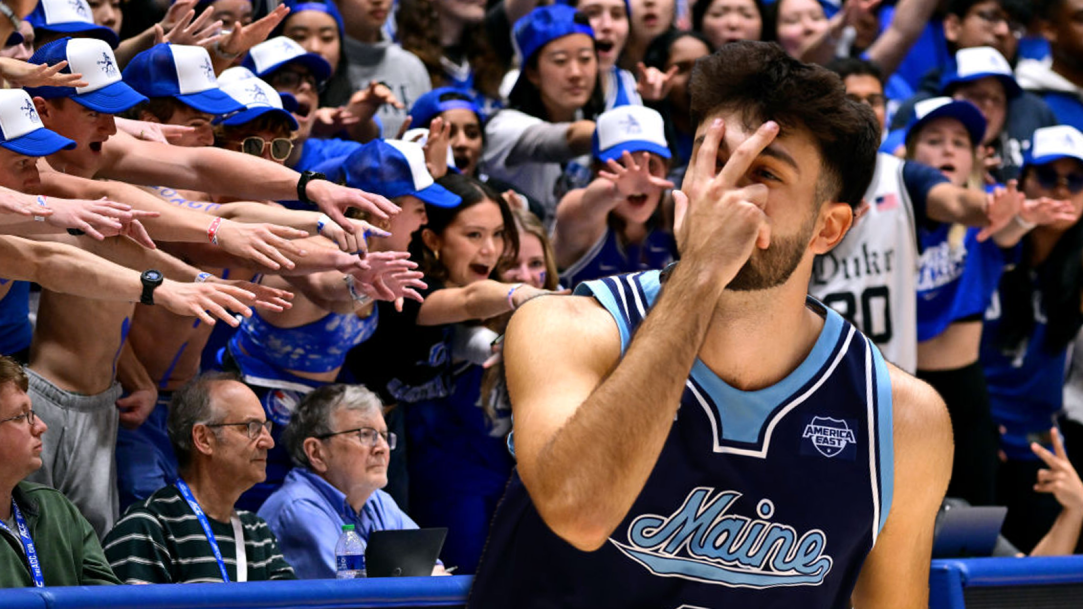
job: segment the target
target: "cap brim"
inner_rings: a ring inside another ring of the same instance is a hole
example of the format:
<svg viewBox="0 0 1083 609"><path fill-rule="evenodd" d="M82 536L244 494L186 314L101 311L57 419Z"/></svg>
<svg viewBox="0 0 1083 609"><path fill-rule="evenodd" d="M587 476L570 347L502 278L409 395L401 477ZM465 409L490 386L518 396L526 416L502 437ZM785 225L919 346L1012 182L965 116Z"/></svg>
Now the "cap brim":
<svg viewBox="0 0 1083 609"><path fill-rule="evenodd" d="M291 93L285 92L279 92L283 108L283 109L289 112L295 112L299 107L299 103L296 98Z"/></svg>
<svg viewBox="0 0 1083 609"><path fill-rule="evenodd" d="M671 159L671 151L666 147L661 146L654 142L644 141L628 141L613 146L597 155L598 160L605 162L609 160L619 160L622 156L623 152L627 151L633 155L640 152L648 152L656 154L666 159Z"/></svg>
<svg viewBox="0 0 1083 609"><path fill-rule="evenodd" d="M123 112L140 103L147 101L146 97L140 94L122 81L118 81L95 91L71 96L74 101L92 110L114 114Z"/></svg>
<svg viewBox="0 0 1083 609"><path fill-rule="evenodd" d="M224 92L219 89L213 88L201 92L178 95L174 97L189 106L202 112L214 115L221 115L244 110L245 106Z"/></svg>
<svg viewBox="0 0 1083 609"><path fill-rule="evenodd" d="M9 141L0 142L0 146L20 154L35 157L41 157L50 155L64 149L74 149L77 143L46 128L39 128L24 135Z"/></svg>
<svg viewBox="0 0 1083 609"><path fill-rule="evenodd" d="M316 78L321 83L325 81L331 76L332 70L331 66L321 56L310 53L307 53L273 65L261 73L257 74L261 79L285 66L293 63L297 63L305 66Z"/></svg>
<svg viewBox="0 0 1083 609"><path fill-rule="evenodd" d="M21 44L25 41L24 37L18 31L14 31L5 42L5 46L9 47Z"/></svg>
<svg viewBox="0 0 1083 609"><path fill-rule="evenodd" d="M78 34L95 38L102 40L109 44L111 48L116 48L119 43L119 38L113 30L107 27L95 25L90 23L82 22L67 22L35 27L38 29L49 32L55 32L67 34Z"/></svg>
<svg viewBox="0 0 1083 609"><path fill-rule="evenodd" d="M1027 155L1024 160L1023 169L1032 166L1039 165L1037 166L1044 165L1066 158L1075 160L1083 163L1083 157L1067 154L1060 153L1058 154L1050 154L1039 157L1032 158Z"/></svg>
<svg viewBox="0 0 1083 609"><path fill-rule="evenodd" d="M462 200L459 196L452 193L437 183L432 185L420 191L404 194L412 194L425 203L444 208L454 208L461 204Z"/></svg>
<svg viewBox="0 0 1083 609"><path fill-rule="evenodd" d="M945 92L950 88L963 84L990 77L996 78L1001 81L1005 89L1005 93L1009 100L1017 97L1024 93L1022 89L1013 77L1000 73L976 73L968 75L964 78L957 76L946 83L942 88Z"/></svg>
<svg viewBox="0 0 1083 609"><path fill-rule="evenodd" d="M284 117L290 126L291 131L299 128L299 125L290 112L269 106L261 107L248 108L220 120L217 123L229 126L239 126L255 120L269 113L277 113Z"/></svg>
<svg viewBox="0 0 1083 609"><path fill-rule="evenodd" d="M936 108L920 119L912 123L906 130L905 140L907 141L923 126L934 120L941 118L952 118L959 121L968 132L973 147L980 144L984 138L986 129L986 122L979 109L968 102L954 102Z"/></svg>

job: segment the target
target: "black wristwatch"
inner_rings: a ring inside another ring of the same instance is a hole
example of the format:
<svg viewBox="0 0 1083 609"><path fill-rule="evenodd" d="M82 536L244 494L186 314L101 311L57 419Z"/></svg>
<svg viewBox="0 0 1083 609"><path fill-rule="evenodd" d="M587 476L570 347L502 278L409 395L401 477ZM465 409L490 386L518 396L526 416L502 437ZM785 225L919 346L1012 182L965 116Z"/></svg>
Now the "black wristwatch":
<svg viewBox="0 0 1083 609"><path fill-rule="evenodd" d="M311 171L303 171L297 185L298 200L309 205L315 205L315 203L309 199L306 191L308 183L313 180L327 180L326 175L322 173Z"/></svg>
<svg viewBox="0 0 1083 609"><path fill-rule="evenodd" d="M154 305L153 294L154 290L164 282L164 277L160 271L151 269L143 272L140 277L143 288L140 300L141 304Z"/></svg>

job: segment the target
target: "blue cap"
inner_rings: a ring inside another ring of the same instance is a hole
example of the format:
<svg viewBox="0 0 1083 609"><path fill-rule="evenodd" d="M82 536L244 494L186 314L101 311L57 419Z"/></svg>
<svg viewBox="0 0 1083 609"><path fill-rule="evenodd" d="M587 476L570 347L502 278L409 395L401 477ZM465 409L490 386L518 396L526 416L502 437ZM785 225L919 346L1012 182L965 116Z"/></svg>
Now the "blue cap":
<svg viewBox="0 0 1083 609"><path fill-rule="evenodd" d="M989 77L994 77L1002 82L1008 99L1014 99L1022 94L1022 90L1015 79L1010 65L1004 57L995 48L986 46L961 49L955 53L954 69L949 69L944 72L941 81L941 93L948 94L949 90L960 84L970 82Z"/></svg>
<svg viewBox="0 0 1083 609"><path fill-rule="evenodd" d="M290 12L274 32L275 36L282 34L286 23L292 16L305 11L315 11L324 13L332 17L337 24L340 40L345 39L344 24L343 17L333 0L329 0L325 2L317 0L285 0L281 3L290 8Z"/></svg>
<svg viewBox="0 0 1083 609"><path fill-rule="evenodd" d="M409 112L412 120L412 125L427 128L433 119L445 111L456 109L464 109L469 110L480 117L481 113L468 91L453 87L441 87L432 90L417 98ZM447 95L447 99L440 99Z"/></svg>
<svg viewBox="0 0 1083 609"><path fill-rule="evenodd" d="M532 56L542 47L553 40L573 34L584 34L594 39L594 32L589 25L575 22L577 10L568 6L559 4L535 8L516 22L513 31L513 39L521 59L520 65L525 66Z"/></svg>
<svg viewBox="0 0 1083 609"><path fill-rule="evenodd" d="M233 67L224 71L219 81L221 89L242 105L243 109L217 122L221 124L232 126L242 125L269 114L279 116L285 120L292 130L298 129L298 123L291 113L284 108L284 97L269 84L255 76L245 67ZM296 104L296 100L291 96L288 98Z"/></svg>
<svg viewBox="0 0 1083 609"><path fill-rule="evenodd" d="M940 118L952 118L958 120L967 131L970 137L972 146L978 146L984 139L987 123L980 110L972 102L944 97L938 97L919 101L914 107L914 115L906 129L905 141L908 141L930 122Z"/></svg>
<svg viewBox="0 0 1083 609"><path fill-rule="evenodd" d="M0 146L20 154L35 157L48 156L62 149L71 149L77 146L75 142L48 129L43 126L30 97L25 91L18 89L0 90Z"/></svg>
<svg viewBox="0 0 1083 609"><path fill-rule="evenodd" d="M1033 134L1031 147L1024 156L1024 168L1034 165L1044 165L1063 158L1071 158L1083 163L1083 135L1076 128L1069 125L1056 126L1037 129Z"/></svg>
<svg viewBox="0 0 1083 609"><path fill-rule="evenodd" d="M219 115L242 110L244 106L220 90L208 52L202 47L161 43L136 55L123 71L123 80L139 93L151 98L172 97L199 111L214 115Z"/></svg>
<svg viewBox="0 0 1083 609"><path fill-rule="evenodd" d="M41 97L45 99L68 98L92 110L112 114L123 112L148 99L122 81L120 72L110 46L101 40L89 38L63 38L41 46L27 62L34 64L54 65L65 60L69 63L60 73L81 73L88 86L79 88L69 87L43 87L25 88L32 97Z"/></svg>
<svg viewBox="0 0 1083 609"><path fill-rule="evenodd" d="M664 120L660 113L648 107L636 105L626 105L617 107L598 116L592 143L593 156L602 162L620 159L623 153L651 152L667 159L671 158L671 153L665 138Z"/></svg>
<svg viewBox="0 0 1083 609"><path fill-rule="evenodd" d="M419 144L398 140L375 139L364 145L341 161L338 178L343 178L347 186L378 194L390 199L408 195L414 196L426 203L445 208L457 207L461 202L461 198L435 183L426 167L423 149Z"/></svg>
<svg viewBox="0 0 1083 609"><path fill-rule="evenodd" d="M331 75L334 68L320 55L306 52L296 41L284 36L279 36L256 45L250 49L242 65L250 70L259 77L263 78L290 63L297 63L307 67L319 82L326 81Z"/></svg>
<svg viewBox="0 0 1083 609"><path fill-rule="evenodd" d="M26 19L36 30L93 37L105 41L114 49L119 43L119 38L113 30L107 27L96 25L93 20L92 10L86 0L40 0L34 10Z"/></svg>

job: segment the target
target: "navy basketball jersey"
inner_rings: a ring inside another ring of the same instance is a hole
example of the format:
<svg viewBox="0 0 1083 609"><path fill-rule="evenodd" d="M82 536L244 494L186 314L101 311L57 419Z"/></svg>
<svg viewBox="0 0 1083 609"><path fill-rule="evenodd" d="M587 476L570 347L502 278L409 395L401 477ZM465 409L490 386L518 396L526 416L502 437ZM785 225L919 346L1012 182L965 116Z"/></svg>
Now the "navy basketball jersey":
<svg viewBox="0 0 1083 609"><path fill-rule="evenodd" d="M540 518L516 472L494 519L486 552L474 581L469 608L593 608L850 607L849 598L866 555L873 547L891 506L893 463L891 391L887 368L878 350L837 313L810 298L807 305L826 319L823 330L810 354L790 375L772 387L746 393L729 386L697 359L692 369L667 441L644 487L628 514L600 550L582 553L554 534ZM612 314L620 329L623 352L660 291L658 271L611 277L581 285L576 293L592 295Z"/></svg>

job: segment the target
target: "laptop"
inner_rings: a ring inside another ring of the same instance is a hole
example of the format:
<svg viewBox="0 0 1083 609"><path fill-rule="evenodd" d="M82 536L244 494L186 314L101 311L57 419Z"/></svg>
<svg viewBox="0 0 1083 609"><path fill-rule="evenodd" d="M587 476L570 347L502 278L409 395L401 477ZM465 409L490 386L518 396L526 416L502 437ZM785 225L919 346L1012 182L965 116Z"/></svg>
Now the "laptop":
<svg viewBox="0 0 1083 609"><path fill-rule="evenodd" d="M425 528L421 529L381 530L370 532L365 553L367 577L397 577L430 576L443 545L447 532L447 528Z"/></svg>
<svg viewBox="0 0 1083 609"><path fill-rule="evenodd" d="M952 558L985 557L991 556L1008 509L1001 506L953 506L949 504L942 507L937 516L934 534L932 558Z"/></svg>

